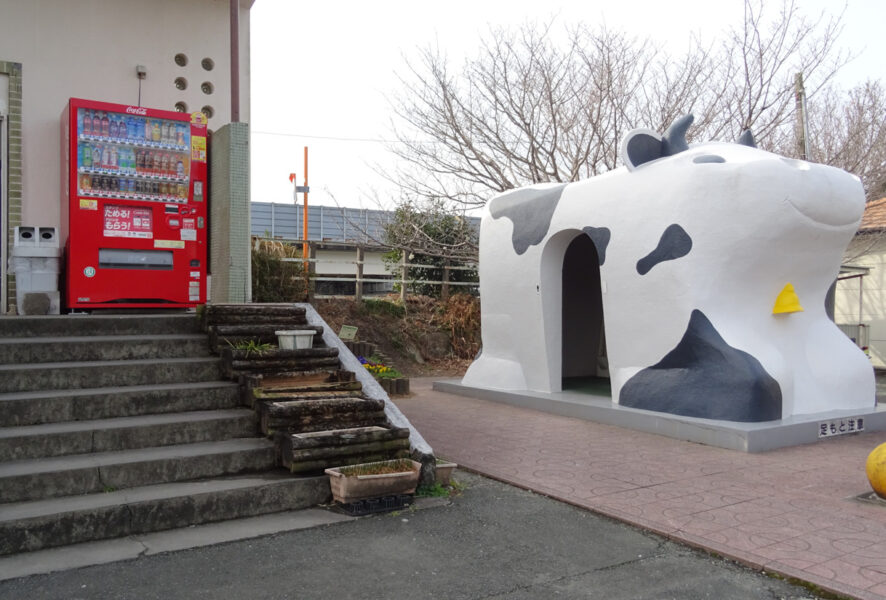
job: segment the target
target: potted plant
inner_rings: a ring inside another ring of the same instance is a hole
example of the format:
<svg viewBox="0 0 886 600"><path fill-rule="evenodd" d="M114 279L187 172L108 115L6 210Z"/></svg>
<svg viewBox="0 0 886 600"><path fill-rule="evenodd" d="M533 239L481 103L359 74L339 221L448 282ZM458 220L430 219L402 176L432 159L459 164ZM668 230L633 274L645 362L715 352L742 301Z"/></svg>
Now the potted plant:
<svg viewBox="0 0 886 600"><path fill-rule="evenodd" d="M458 465L456 463L450 462L440 458L436 458L436 483L442 486L449 486L452 473Z"/></svg>
<svg viewBox="0 0 886 600"><path fill-rule="evenodd" d="M326 469L325 473L329 474L331 490L335 501L344 504L364 499L401 494L413 494L418 484L421 463L408 459L395 459Z"/></svg>

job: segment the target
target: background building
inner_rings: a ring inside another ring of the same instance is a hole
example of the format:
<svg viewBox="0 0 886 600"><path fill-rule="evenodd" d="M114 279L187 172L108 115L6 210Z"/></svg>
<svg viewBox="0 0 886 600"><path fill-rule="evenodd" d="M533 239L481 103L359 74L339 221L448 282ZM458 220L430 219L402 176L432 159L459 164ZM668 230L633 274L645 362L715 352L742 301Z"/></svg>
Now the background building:
<svg viewBox="0 0 886 600"><path fill-rule="evenodd" d="M62 152L60 116L67 100L72 97L185 112L206 111L211 131L231 121L230 0L27 0L0 0L0 195L0 276L0 315L6 312L14 295L14 277L6 273L13 228L19 225L59 226ZM239 0L239 42L240 122L249 121L249 12L254 0ZM144 79L138 78L137 66L144 66Z"/></svg>

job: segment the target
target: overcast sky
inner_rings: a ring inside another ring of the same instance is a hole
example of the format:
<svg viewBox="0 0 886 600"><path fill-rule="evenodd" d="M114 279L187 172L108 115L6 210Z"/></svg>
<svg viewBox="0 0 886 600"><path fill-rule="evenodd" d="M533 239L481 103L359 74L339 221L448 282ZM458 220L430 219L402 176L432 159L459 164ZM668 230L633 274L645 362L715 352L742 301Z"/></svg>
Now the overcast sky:
<svg viewBox="0 0 886 600"><path fill-rule="evenodd" d="M343 0L335 2L297 2L293 0L256 0L251 12L251 194L253 201L292 202L293 190L287 175L296 171L301 186L304 176L304 147L309 146L309 204L380 208L370 198L374 189L383 198L391 197L391 185L373 171L373 164L391 164L383 143L389 137L391 113L388 100L401 88L396 75L416 48L436 44L458 65L473 54L489 26L519 25L529 20L547 21L554 15L560 25L581 21L589 24L604 23L610 28L641 37L650 37L674 52L686 49L691 33L700 33L705 41L714 41L718 33L741 23L743 0L610 1L524 0L452 0L435 3L398 0L375 2ZM886 0L847 0L841 44L860 56L842 71L839 82L847 88L868 78L884 79ZM844 2L837 0L797 0L801 11L811 17L843 10Z"/></svg>

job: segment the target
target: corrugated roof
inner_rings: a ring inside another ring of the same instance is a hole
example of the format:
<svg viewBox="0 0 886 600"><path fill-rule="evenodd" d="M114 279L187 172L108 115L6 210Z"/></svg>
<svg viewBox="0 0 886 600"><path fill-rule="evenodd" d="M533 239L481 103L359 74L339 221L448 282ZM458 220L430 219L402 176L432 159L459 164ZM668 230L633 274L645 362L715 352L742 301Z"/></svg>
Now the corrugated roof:
<svg viewBox="0 0 886 600"><path fill-rule="evenodd" d="M866 205L862 220L858 231L877 230L886 229L886 197L870 202Z"/></svg>

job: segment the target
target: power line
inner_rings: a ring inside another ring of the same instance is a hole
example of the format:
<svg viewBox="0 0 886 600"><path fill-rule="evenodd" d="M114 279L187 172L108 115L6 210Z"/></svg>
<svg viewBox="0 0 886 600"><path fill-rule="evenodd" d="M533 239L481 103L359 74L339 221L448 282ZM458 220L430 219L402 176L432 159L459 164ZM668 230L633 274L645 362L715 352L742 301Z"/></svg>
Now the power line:
<svg viewBox="0 0 886 600"><path fill-rule="evenodd" d="M313 135L292 133L285 133L253 130L252 133L264 135L268 135L286 137L294 137L314 139L319 139L336 141L355 142L386 143L407 143L400 140L390 140L379 138L361 138L334 136Z"/></svg>
<svg viewBox="0 0 886 600"><path fill-rule="evenodd" d="M363 138L336 136L327 136L292 133L285 133L255 130L251 133L262 135L297 138L319 139L324 140L348 142L363 142L374 143L397 144L440 144L444 142L437 140L411 141L407 140L392 140L380 138Z"/></svg>

